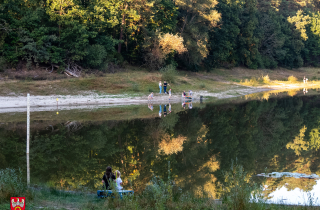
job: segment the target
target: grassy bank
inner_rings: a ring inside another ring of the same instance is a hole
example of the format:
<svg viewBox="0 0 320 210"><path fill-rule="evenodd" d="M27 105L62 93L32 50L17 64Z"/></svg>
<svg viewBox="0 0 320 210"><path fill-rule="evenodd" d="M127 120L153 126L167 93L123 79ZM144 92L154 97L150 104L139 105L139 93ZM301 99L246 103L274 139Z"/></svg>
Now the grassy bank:
<svg viewBox="0 0 320 210"><path fill-rule="evenodd" d="M46 80L36 81L28 79L22 80L10 80L10 79L0 82L0 96L19 94L17 95L24 95L28 92L33 95L62 95L87 94L91 91L101 94L131 94L136 96L149 94L151 92L158 93L159 89L158 84L160 80L163 82L163 74L156 72L150 72L143 70L134 70L130 67L124 71L113 74L103 74L99 75L91 74L85 75L80 78L73 78L69 77L64 79L52 80ZM199 90L222 91L230 88L227 84L214 80L214 78L202 78L200 74L185 72L178 72L171 81L168 81L170 86L169 86L175 94L191 89L194 91Z"/></svg>
<svg viewBox="0 0 320 210"><path fill-rule="evenodd" d="M130 196L124 196L122 200L116 193L113 198L100 199L96 196L94 191L91 192L84 188L79 187L76 191L71 191L67 192L59 189L43 185L40 187L36 185L28 188L21 177L21 173L13 169L6 169L0 170L0 209L10 209L9 201L11 197L26 197L26 209L79 209L83 210L104 209L154 209L158 210L165 209L171 210L176 209L200 209L233 210L243 210L247 209L262 210L284 210L288 209L301 210L318 209L318 207L314 207L312 202L309 202L310 206L292 206L276 204L267 204L260 187L255 184L247 173L244 172L242 166L236 164L231 166L230 170L224 173L225 182L222 185L224 190L220 200L217 200L210 195L203 192L195 195L185 192L170 179L170 167L168 171L168 181L164 181L160 178L155 176L146 186L143 192ZM309 201L315 201L312 197Z"/></svg>
<svg viewBox="0 0 320 210"><path fill-rule="evenodd" d="M237 89L239 85L277 89L289 88L287 89L300 88L315 88L320 87L320 69L316 68L303 68L294 70L282 69L271 70L267 69L259 70L253 70L244 68L222 69L214 69L210 72L197 72L177 71L173 73L157 72L151 72L137 67L127 66L113 74L106 74L102 73L92 74L84 74L79 78L68 77L65 75L60 75L56 73L52 73L46 78L42 76L42 80L34 80L40 72L19 73L25 75L22 77L9 77L2 74L0 82L0 95L4 96L9 95L24 95L28 92L33 95L62 95L89 94L93 92L100 94L128 94L134 96L146 95L152 92L159 93L158 82L167 79L174 94L180 94L183 90L206 91L214 93ZM302 83L304 75L309 79L307 84Z"/></svg>

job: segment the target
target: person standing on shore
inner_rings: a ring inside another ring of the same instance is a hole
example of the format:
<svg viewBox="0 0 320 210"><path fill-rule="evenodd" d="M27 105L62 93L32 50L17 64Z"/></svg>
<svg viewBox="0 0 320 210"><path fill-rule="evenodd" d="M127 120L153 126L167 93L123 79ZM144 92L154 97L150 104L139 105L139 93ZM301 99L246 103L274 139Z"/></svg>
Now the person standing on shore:
<svg viewBox="0 0 320 210"><path fill-rule="evenodd" d="M159 84L160 94L162 93L162 84L160 80Z"/></svg>
<svg viewBox="0 0 320 210"><path fill-rule="evenodd" d="M169 89L169 101L171 97L171 89Z"/></svg>
<svg viewBox="0 0 320 210"><path fill-rule="evenodd" d="M171 86L165 81L164 82L164 93L166 94L167 93L166 90L167 86Z"/></svg>

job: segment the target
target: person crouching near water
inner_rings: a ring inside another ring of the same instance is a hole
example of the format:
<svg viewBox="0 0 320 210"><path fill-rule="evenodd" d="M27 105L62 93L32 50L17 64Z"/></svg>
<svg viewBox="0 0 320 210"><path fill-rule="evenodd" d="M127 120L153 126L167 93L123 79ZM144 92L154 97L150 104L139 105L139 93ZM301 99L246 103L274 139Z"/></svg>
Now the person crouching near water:
<svg viewBox="0 0 320 210"><path fill-rule="evenodd" d="M102 179L102 183L104 183L106 187L106 190L109 190L110 188L110 184L113 180L114 183L116 178L112 172L112 169L109 165L106 169L106 171Z"/></svg>
<svg viewBox="0 0 320 210"><path fill-rule="evenodd" d="M119 172L117 169L115 173L117 178L116 179L116 189L118 190L122 190L123 189L122 185L123 183L122 182L120 170Z"/></svg>
<svg viewBox="0 0 320 210"><path fill-rule="evenodd" d="M186 95L185 91L183 91L182 96L183 97L185 98Z"/></svg>
<svg viewBox="0 0 320 210"><path fill-rule="evenodd" d="M153 99L153 92L148 96L148 100L149 100Z"/></svg>

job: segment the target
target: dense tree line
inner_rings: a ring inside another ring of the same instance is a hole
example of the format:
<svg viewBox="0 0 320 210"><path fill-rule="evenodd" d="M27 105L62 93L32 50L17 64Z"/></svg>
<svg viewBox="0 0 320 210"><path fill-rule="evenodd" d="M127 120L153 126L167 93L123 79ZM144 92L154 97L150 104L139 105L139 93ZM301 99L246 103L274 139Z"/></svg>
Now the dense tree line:
<svg viewBox="0 0 320 210"><path fill-rule="evenodd" d="M318 1L314 0L194 0L110 0L106 1L98 0L32 0L28 1L18 0L0 0L0 69L5 65L20 69L23 61L29 69L36 65L55 68L62 70L67 66L74 65L86 68L105 70L109 64L121 64L125 62L138 65L145 65L154 71L168 64L172 64L189 70L208 69L215 67L222 67L245 66L251 68L275 68L279 66L293 68L308 65L317 66L320 52L320 7Z"/></svg>
<svg viewBox="0 0 320 210"><path fill-rule="evenodd" d="M152 119L139 119L124 121L91 122L77 126L76 122L69 126L58 124L47 129L33 130L30 149L31 175L33 182L40 181L64 187L83 185L92 188L99 189L101 176L107 165L120 170L125 181L130 180L138 193L154 175L158 175L165 179L167 175L167 162L171 161L172 177L176 183L185 190L190 190L196 193L200 186L206 191L217 195L221 192L218 186L224 181L223 172L229 170L232 160L236 160L252 175L265 172L267 166L267 172L279 171L277 172L290 171L304 173L319 173L320 130L319 117L319 97L314 97L274 99L267 101L254 101L237 105L208 105L203 109L196 108L169 114L165 117ZM21 132L11 129L0 128L0 168L12 167L26 169L25 146L25 131ZM304 180L294 179L293 184L303 189L311 188L316 183L312 179L307 186ZM285 184L284 179L270 184L274 189Z"/></svg>

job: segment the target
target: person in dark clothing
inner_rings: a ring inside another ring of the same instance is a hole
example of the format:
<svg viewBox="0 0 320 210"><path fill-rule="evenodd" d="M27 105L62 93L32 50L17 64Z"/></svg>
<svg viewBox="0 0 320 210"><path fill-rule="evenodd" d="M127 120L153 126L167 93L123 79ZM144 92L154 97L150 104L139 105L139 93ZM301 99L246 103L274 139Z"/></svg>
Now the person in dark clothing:
<svg viewBox="0 0 320 210"><path fill-rule="evenodd" d="M112 169L109 165L106 169L106 173L104 175L102 179L102 183L105 183L106 189L107 190L111 189L109 188L109 184L112 180L113 181L115 182L116 178L112 172Z"/></svg>
<svg viewBox="0 0 320 210"><path fill-rule="evenodd" d="M170 86L165 80L163 85L164 89L164 93L166 94L167 93L166 90L167 86Z"/></svg>

